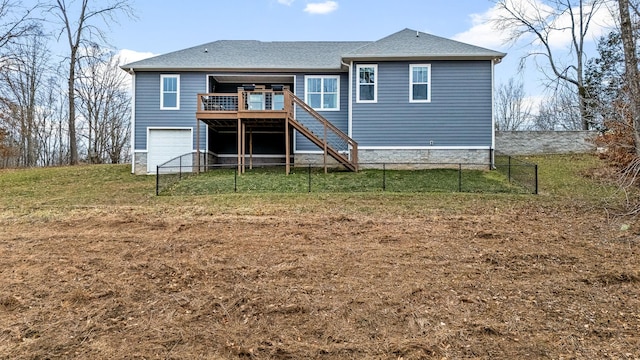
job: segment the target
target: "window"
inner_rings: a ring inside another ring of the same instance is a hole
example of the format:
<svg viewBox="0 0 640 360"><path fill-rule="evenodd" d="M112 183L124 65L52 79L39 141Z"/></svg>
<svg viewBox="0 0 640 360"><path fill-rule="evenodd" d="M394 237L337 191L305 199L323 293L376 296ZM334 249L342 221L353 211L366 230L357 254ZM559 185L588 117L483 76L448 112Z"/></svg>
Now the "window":
<svg viewBox="0 0 640 360"><path fill-rule="evenodd" d="M180 75L161 75L161 102L160 106L162 110L178 110L180 102L179 90L180 86Z"/></svg>
<svg viewBox="0 0 640 360"><path fill-rule="evenodd" d="M248 110L264 110L265 106L264 97L262 93L252 93L248 95Z"/></svg>
<svg viewBox="0 0 640 360"><path fill-rule="evenodd" d="M357 102L361 102L366 103L366 102L373 103L377 102L377 65L357 65L358 81L358 85L356 89Z"/></svg>
<svg viewBox="0 0 640 360"><path fill-rule="evenodd" d="M410 67L410 102L430 102L431 99L430 94L430 64L411 64Z"/></svg>
<svg viewBox="0 0 640 360"><path fill-rule="evenodd" d="M335 111L339 110L339 76L305 76L306 90L305 94L306 96L306 103L316 110Z"/></svg>
<svg viewBox="0 0 640 360"><path fill-rule="evenodd" d="M284 110L285 106L284 107L285 103L284 96L283 94L274 94L273 97L273 101L272 110Z"/></svg>

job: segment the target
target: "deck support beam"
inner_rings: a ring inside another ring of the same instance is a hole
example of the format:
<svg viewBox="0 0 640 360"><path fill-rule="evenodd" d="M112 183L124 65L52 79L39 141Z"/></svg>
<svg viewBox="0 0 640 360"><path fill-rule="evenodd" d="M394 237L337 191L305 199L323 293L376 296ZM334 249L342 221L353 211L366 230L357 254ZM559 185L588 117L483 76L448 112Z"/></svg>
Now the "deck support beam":
<svg viewBox="0 0 640 360"><path fill-rule="evenodd" d="M246 173L246 125L242 120L241 124L242 136L242 173Z"/></svg>
<svg viewBox="0 0 640 360"><path fill-rule="evenodd" d="M241 166L242 162L241 158L242 150L242 121L239 117L237 120L237 172L240 173L242 172L242 168Z"/></svg>
<svg viewBox="0 0 640 360"><path fill-rule="evenodd" d="M327 146L328 148L327 139L327 128L325 124L324 129L323 148L324 156L323 154L324 172L326 174L328 173L327 164L327 159L328 151Z"/></svg>
<svg viewBox="0 0 640 360"><path fill-rule="evenodd" d="M252 170L253 168L253 137L252 128L250 128L249 131L249 169Z"/></svg>
<svg viewBox="0 0 640 360"><path fill-rule="evenodd" d="M196 173L200 173L200 120L196 118L196 156L197 156L196 160L196 164L197 168Z"/></svg>
<svg viewBox="0 0 640 360"><path fill-rule="evenodd" d="M290 142L289 121L289 117L287 116L285 120L285 167L286 175L290 175Z"/></svg>

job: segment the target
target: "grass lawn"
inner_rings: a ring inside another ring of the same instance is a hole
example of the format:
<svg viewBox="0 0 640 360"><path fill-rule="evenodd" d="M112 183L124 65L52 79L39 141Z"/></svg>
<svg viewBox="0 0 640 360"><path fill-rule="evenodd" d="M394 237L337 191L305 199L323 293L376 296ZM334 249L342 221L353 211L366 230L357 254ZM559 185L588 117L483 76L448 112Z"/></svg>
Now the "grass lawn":
<svg viewBox="0 0 640 360"><path fill-rule="evenodd" d="M535 186L527 188L514 183L510 183L505 175L497 171L479 170L438 169L418 170L389 170L365 169L356 173L344 171L331 171L326 173L321 169L293 168L289 176L284 175L284 167L253 168L239 176L234 169L225 168L217 169L195 176L184 177L181 181L177 181L177 175L162 175L160 181L162 195L203 195L236 192L245 193L268 192L272 193L359 192L476 192L499 193L533 193ZM529 168L529 177L532 183L535 177L533 168Z"/></svg>
<svg viewBox="0 0 640 360"><path fill-rule="evenodd" d="M472 186L474 180L501 189L495 193L457 192L456 171L423 172L406 183L406 173L387 173L387 191L381 191L380 171L362 171L355 178L348 173L312 174L312 193L307 193L308 179L304 171L287 177L266 172L245 173L238 182L244 191L236 193L225 190L233 181L232 174L213 173L181 181L173 191L193 180L190 190L225 183L220 194L155 196L155 176L132 176L128 164L0 171L0 359L122 359L126 358L155 359L456 359L465 358L640 359L640 224L635 217L619 216L625 196L592 174L607 172L603 162L590 155L530 157L528 161L539 164L540 195L525 194L509 188L494 172L464 172L463 186ZM436 192L422 192L427 185ZM356 190L370 185L371 191Z"/></svg>

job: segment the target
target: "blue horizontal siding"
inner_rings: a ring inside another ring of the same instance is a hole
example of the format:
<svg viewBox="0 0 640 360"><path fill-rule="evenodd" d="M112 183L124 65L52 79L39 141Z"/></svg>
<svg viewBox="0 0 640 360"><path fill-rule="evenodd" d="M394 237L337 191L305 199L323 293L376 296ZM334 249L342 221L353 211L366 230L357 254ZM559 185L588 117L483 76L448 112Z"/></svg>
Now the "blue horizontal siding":
<svg viewBox="0 0 640 360"><path fill-rule="evenodd" d="M353 137L361 147L409 147L430 146L432 141L434 146L462 146L469 147L492 146L492 65L490 61L433 61L420 63L431 63L431 103L409 103L409 62L383 62L378 64L378 96L377 103L356 103L356 83L353 79L353 115L352 125Z"/></svg>
<svg viewBox="0 0 640 360"><path fill-rule="evenodd" d="M197 94L206 92L206 73L193 72L181 73L137 72L135 78L135 150L147 150L147 127L165 127L169 128L176 127L189 127L193 128L194 140L194 150L196 146L196 121L195 114L197 106ZM160 74L180 74L180 110L160 110ZM206 126L201 123L200 149L206 149Z"/></svg>
<svg viewBox="0 0 640 360"><path fill-rule="evenodd" d="M346 134L348 133L348 111L349 105L348 96L349 92L348 81L348 73L333 74L329 73L323 73L321 74L297 74L295 88L295 93L300 99L305 100L305 75L340 75L340 111L318 111L322 116ZM303 136L296 132L295 145L296 143L296 151L323 151ZM303 123L309 120L314 121L309 114L302 110L298 109L296 115L297 119Z"/></svg>

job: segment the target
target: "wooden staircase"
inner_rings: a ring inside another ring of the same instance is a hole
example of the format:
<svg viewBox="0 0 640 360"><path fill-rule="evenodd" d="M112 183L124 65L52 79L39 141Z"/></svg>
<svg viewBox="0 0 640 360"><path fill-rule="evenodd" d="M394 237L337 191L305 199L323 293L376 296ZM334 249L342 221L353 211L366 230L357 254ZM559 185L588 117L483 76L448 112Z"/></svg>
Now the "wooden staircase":
<svg viewBox="0 0 640 360"><path fill-rule="evenodd" d="M287 121L295 129L313 143L323 150L325 157L324 161L326 170L326 156L329 155L350 171L358 172L358 143L327 120L321 115L289 90L284 93L290 100L290 104ZM310 115L310 117L301 118L300 116L295 117L293 111L294 107Z"/></svg>

